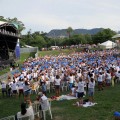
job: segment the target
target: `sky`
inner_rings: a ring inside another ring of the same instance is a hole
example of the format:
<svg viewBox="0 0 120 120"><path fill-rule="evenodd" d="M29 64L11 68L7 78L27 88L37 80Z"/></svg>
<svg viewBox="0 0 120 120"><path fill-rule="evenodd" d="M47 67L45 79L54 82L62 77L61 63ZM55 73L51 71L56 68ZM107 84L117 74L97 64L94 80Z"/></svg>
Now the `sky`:
<svg viewBox="0 0 120 120"><path fill-rule="evenodd" d="M53 29L65 29L69 27L71 27L74 29L85 28L83 29L102 28L109 28L113 30L118 31L120 30L120 1L118 0L0 0L0 16L4 16L6 18L10 17L11 18L17 17L18 19L19 20L23 22L26 28L23 32L25 33L26 32L31 29L31 32L39 31L48 32Z"/></svg>

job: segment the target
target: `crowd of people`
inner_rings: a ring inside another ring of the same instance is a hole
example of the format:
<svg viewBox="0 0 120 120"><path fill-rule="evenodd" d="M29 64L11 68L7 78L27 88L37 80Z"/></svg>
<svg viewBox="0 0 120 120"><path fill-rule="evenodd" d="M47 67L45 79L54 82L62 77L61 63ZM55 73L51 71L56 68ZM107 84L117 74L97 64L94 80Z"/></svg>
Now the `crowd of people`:
<svg viewBox="0 0 120 120"><path fill-rule="evenodd" d="M92 103L94 99L93 99L95 88L95 84L98 84L98 91L102 91L104 86L114 86L114 82L118 83L119 81L120 83L120 60L119 51L114 49L112 50L97 51L89 52L75 52L71 54L67 55L62 54L58 56L49 56L34 58L30 58L24 62L22 66L21 67L21 72L18 74L14 75L13 79L12 81L11 77L8 78L8 82L7 86L5 82L1 82L2 86L2 89L3 97L5 92L7 96L16 95L18 90L19 96L20 98L21 94L25 96L25 100L29 100L30 99L30 95L31 87L30 88L31 83L37 81L39 85L42 89L42 91L47 97L47 84L50 83L50 88L54 87L55 89L56 97L60 97L60 90L61 86L68 86L69 90L71 90L71 91L70 95L75 96L76 96L81 99L77 102L78 107L83 105L83 97L87 91L89 97L89 101Z"/></svg>

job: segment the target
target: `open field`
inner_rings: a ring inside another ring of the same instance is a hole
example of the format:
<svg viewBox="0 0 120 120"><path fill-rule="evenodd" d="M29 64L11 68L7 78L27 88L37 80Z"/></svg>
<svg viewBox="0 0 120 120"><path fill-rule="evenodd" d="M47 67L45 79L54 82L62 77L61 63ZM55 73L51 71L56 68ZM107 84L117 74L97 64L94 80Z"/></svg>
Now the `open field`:
<svg viewBox="0 0 120 120"><path fill-rule="evenodd" d="M106 88L105 87L103 91L97 91L97 89L96 88L95 97L95 102L99 103L95 105L96 106L86 108L78 107L71 105L77 100L73 100L67 101L68 100L58 101L52 101L52 108L53 120L113 120L113 115L114 111L120 111L120 84L116 85L115 86L115 87ZM17 111L20 111L20 104L23 100L23 98L19 99L20 98L2 98L0 95L0 118L7 116L16 114ZM35 95L32 95L32 100L35 100ZM47 116L47 120L50 120L49 116ZM48 96L54 95L54 93L52 93Z"/></svg>

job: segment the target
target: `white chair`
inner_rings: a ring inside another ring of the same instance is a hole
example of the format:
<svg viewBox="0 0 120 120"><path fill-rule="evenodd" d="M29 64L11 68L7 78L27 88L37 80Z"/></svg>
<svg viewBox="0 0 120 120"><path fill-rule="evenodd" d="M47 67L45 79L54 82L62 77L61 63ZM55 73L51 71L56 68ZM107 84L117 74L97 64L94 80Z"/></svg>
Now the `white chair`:
<svg viewBox="0 0 120 120"><path fill-rule="evenodd" d="M62 82L61 85L62 93L64 90L64 88L67 92L68 88L68 83L65 84L65 82Z"/></svg>
<svg viewBox="0 0 120 120"><path fill-rule="evenodd" d="M43 114L43 119L46 120L46 113L48 110L51 117L52 120L52 118L51 105L51 101L45 100L46 104L47 103L45 107L44 105L44 107L41 111ZM41 107L42 107L42 106L41 105ZM41 115L42 115L42 114L41 113Z"/></svg>
<svg viewBox="0 0 120 120"><path fill-rule="evenodd" d="M50 87L52 91L55 91L55 86L52 82L50 86Z"/></svg>
<svg viewBox="0 0 120 120"><path fill-rule="evenodd" d="M15 116L13 115L11 116L5 117L0 119L1 120L15 120Z"/></svg>
<svg viewBox="0 0 120 120"><path fill-rule="evenodd" d="M35 102L32 104L34 115L37 115L39 118L39 109L40 103L39 102Z"/></svg>
<svg viewBox="0 0 120 120"><path fill-rule="evenodd" d="M30 120L31 116L23 116L25 117L16 118L19 120Z"/></svg>
<svg viewBox="0 0 120 120"><path fill-rule="evenodd" d="M50 81L48 81L46 85L47 89L47 92L48 90L50 94Z"/></svg>

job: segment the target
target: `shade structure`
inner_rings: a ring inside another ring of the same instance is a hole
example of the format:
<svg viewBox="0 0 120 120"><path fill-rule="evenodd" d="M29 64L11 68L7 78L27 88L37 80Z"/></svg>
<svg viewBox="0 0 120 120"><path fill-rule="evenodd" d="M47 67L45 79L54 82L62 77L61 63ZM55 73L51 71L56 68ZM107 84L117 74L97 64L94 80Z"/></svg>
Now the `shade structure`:
<svg viewBox="0 0 120 120"><path fill-rule="evenodd" d="M117 34L112 37L113 39L120 38L120 34Z"/></svg>
<svg viewBox="0 0 120 120"><path fill-rule="evenodd" d="M100 46L104 46L106 49L110 49L116 47L117 45L117 44L109 40L108 41L101 43Z"/></svg>

